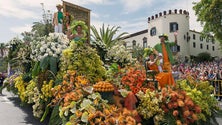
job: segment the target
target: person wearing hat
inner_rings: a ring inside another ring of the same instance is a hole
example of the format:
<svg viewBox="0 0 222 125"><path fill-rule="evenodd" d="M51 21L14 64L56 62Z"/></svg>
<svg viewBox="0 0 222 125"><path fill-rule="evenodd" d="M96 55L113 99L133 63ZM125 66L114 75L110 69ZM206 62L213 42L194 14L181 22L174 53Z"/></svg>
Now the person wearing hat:
<svg viewBox="0 0 222 125"><path fill-rule="evenodd" d="M53 21L54 31L56 33L62 33L63 25L63 12L61 11L63 7L61 4L57 4L59 5L56 5L58 11L54 13Z"/></svg>
<svg viewBox="0 0 222 125"><path fill-rule="evenodd" d="M168 36L166 34L162 34L159 36L160 40L160 43L159 43L154 46L155 50L159 51L158 52L158 53L162 53L163 57L163 70L167 71L171 71L171 64L174 64L173 56L172 52L170 48L173 46L177 45L177 34L176 32L174 33L175 41L173 42L168 42Z"/></svg>
<svg viewBox="0 0 222 125"><path fill-rule="evenodd" d="M146 55L148 55L150 60L147 62L147 66L149 69L150 70L154 71L158 74L155 75L155 78L158 82L158 86L161 88L166 87L168 85L174 85L175 83L174 79L173 78L172 72L162 72L162 67L161 67L161 71L159 66L161 66L162 65L157 64L160 63L161 59L161 54L160 54L154 49L151 51Z"/></svg>

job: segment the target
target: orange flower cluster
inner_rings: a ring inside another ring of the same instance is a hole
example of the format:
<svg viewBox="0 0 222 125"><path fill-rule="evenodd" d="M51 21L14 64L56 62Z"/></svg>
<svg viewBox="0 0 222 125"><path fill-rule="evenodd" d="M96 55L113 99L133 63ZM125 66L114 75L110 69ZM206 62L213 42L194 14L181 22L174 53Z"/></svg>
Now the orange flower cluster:
<svg viewBox="0 0 222 125"><path fill-rule="evenodd" d="M166 115L173 115L176 120L175 123L177 125L186 125L193 124L196 120L197 122L198 118L197 115L201 113L201 109L198 105L194 104L193 100L188 96L187 96L185 91L184 90L180 90L178 89L174 90L169 87L167 88L162 88L162 90L161 92L163 97L162 100L164 103L162 104L162 108L164 111Z"/></svg>
<svg viewBox="0 0 222 125"><path fill-rule="evenodd" d="M137 125L136 120L133 118L137 115L137 111L136 110L132 111L130 111L125 108L121 109L118 109L114 106L109 107L111 108L103 108L103 112L99 111L98 111L95 113L89 115L88 120L90 124L91 125L98 125L96 124L103 125L116 125L114 124L123 125Z"/></svg>
<svg viewBox="0 0 222 125"><path fill-rule="evenodd" d="M62 84L60 85L54 86L56 87L52 88L52 92L54 97L52 101L52 104L62 103L60 104L64 107L69 106L72 101L76 101L83 97L83 92L81 88L82 86L87 84L89 82L82 76L76 76L75 77L76 73L75 71L68 71L67 74L64 75Z"/></svg>
<svg viewBox="0 0 222 125"><path fill-rule="evenodd" d="M142 69L130 68L122 78L121 80L122 84L127 85L125 86L129 87L130 90L135 94L141 90L142 89L145 89L141 87L143 86L143 82L144 83L146 79L146 75L145 70Z"/></svg>
<svg viewBox="0 0 222 125"><path fill-rule="evenodd" d="M94 85L93 86L94 91L101 92L107 92L114 91L114 86L110 83L105 81L101 81L99 82L98 82Z"/></svg>

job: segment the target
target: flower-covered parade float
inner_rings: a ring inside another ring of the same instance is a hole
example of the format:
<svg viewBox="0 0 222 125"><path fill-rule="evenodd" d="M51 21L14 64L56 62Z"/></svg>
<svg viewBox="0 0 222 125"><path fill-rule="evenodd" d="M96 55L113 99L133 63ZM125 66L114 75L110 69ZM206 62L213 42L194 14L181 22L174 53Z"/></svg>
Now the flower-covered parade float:
<svg viewBox="0 0 222 125"><path fill-rule="evenodd" d="M185 79L177 80L175 85L162 87L156 87L154 82L147 80L148 76L144 65L132 58L121 42L115 44L107 47L105 43L98 43L90 46L84 42L84 38L78 41L69 40L65 34L52 33L44 37L33 37L28 44L21 41L9 51L18 53L11 59L16 58L17 62L24 64L29 64L29 68L27 71L27 65L19 65L19 70L7 78L4 83L9 91L11 91L19 97L23 105L31 105L33 110L33 115L41 121L48 120L48 125L153 125L217 125L216 117L220 117L221 111L217 101L212 93L214 89L207 81L198 81L189 76ZM104 48L105 56L101 57L97 48ZM74 27L79 22L73 23ZM86 26L82 21L80 24ZM23 49L26 45L28 49Z"/></svg>

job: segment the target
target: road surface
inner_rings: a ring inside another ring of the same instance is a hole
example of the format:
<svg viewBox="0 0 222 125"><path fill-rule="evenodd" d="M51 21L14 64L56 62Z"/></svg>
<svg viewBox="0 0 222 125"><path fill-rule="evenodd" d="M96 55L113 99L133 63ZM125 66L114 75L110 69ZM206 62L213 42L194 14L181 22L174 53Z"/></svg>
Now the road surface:
<svg viewBox="0 0 222 125"><path fill-rule="evenodd" d="M42 123L32 115L32 107L29 105L23 106L19 105L21 104L19 98L11 93L6 91L7 90L3 90L3 95L0 96L0 125L47 125L45 120L45 123Z"/></svg>

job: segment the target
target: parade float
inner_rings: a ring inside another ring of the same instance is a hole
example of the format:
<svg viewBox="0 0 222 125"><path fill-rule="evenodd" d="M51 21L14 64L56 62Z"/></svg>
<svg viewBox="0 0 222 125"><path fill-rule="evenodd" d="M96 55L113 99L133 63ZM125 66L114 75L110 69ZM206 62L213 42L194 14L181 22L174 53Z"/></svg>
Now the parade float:
<svg viewBox="0 0 222 125"><path fill-rule="evenodd" d="M17 67L17 71L9 76L4 82L7 89L19 97L22 105L31 105L33 110L33 115L41 121L48 120L48 125L142 125L217 125L216 117L221 117L221 111L217 101L212 93L214 89L207 81L197 81L188 75L185 79L178 80L174 86L167 86L160 88L155 80L147 80L151 77L144 65L132 58L129 53L122 44L117 44L107 49L106 62L102 61L97 49L87 44L87 36L79 41L68 40L65 34L51 33L47 36L43 37L32 37L30 43L28 44L19 40L14 40L11 44L10 53L10 59L14 60L16 57ZM76 25L88 26L82 21L77 21L72 24L74 30ZM87 28L84 28L84 29L87 34Z"/></svg>

